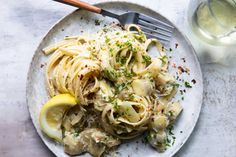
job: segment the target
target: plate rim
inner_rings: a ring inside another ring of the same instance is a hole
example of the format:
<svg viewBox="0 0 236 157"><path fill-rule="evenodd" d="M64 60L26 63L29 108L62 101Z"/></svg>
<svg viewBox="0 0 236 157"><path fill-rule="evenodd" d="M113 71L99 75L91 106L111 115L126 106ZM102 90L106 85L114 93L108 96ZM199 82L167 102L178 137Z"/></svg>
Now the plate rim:
<svg viewBox="0 0 236 157"><path fill-rule="evenodd" d="M122 3L134 5L141 7L145 9L150 10L160 15L165 18L168 22L172 24L175 28L183 37L187 44L191 50L193 56L196 61L196 66L199 71L199 78L200 78L199 82L201 89L198 90L201 92L200 98L201 96L201 99L198 105L197 109L197 113L194 117L192 125L190 126L189 133L185 135L182 142L179 144L177 148L173 150L170 154L171 157L173 156L180 150L190 137L193 132L195 127L196 127L200 115L203 102L203 78L201 66L199 61L199 57L196 54L196 52L192 44L186 35L172 22L165 16L160 13L156 10L152 9L145 5L141 5L139 2L135 2L126 0L108 0L101 2L101 1L93 3L92 4L96 6L109 4L116 3ZM39 41L36 48L33 52L33 57L32 55L30 63L28 67L28 68L26 84L26 93L25 91L26 100L28 111L30 115L30 118L37 133L43 142L47 147L54 155L59 156L55 152L49 145L49 143L45 140L44 140L43 136L36 127L36 123L33 117L33 115L31 109L29 105L30 80L30 76L35 58L36 58L37 51L40 47L43 41L51 31L60 24L60 22L73 14L78 11L83 10L79 8L78 8L63 16L52 25L42 36L39 40Z"/></svg>

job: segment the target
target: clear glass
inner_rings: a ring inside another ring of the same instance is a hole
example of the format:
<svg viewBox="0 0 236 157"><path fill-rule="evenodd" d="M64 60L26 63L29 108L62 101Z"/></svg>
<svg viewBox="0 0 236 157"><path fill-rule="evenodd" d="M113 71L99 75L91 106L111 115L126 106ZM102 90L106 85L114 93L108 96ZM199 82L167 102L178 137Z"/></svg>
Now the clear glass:
<svg viewBox="0 0 236 157"><path fill-rule="evenodd" d="M193 31L197 37L211 44L235 44L236 40L236 0L198 0L200 1L194 2L193 3L190 10L190 21Z"/></svg>

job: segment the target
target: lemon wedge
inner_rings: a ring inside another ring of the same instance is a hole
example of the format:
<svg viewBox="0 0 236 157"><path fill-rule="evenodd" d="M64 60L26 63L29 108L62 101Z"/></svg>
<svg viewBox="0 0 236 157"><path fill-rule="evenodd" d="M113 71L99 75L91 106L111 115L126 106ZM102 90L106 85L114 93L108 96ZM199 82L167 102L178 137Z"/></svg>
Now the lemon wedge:
<svg viewBox="0 0 236 157"><path fill-rule="evenodd" d="M41 109L39 118L39 122L41 130L47 135L52 138L60 142L62 141L62 137L61 124L62 118L66 110L67 110L71 107L77 104L76 99L72 96L69 94L59 94L59 95L52 97L49 101L45 103Z"/></svg>

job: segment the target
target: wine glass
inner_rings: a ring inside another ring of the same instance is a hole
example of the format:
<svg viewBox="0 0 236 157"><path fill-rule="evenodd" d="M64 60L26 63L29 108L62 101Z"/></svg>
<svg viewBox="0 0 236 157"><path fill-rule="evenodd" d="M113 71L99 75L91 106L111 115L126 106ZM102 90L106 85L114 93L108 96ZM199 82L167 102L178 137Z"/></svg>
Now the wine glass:
<svg viewBox="0 0 236 157"><path fill-rule="evenodd" d="M208 43L214 45L222 45L235 44L236 42L236 0L192 0L190 3L188 11L190 25L195 35L201 40L203 40Z"/></svg>

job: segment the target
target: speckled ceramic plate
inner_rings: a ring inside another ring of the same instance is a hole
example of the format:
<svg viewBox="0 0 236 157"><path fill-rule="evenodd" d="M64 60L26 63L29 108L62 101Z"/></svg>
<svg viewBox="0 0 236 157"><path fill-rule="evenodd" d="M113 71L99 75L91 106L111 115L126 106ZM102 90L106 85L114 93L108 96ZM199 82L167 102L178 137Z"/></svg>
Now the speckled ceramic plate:
<svg viewBox="0 0 236 157"><path fill-rule="evenodd" d="M178 93L175 99L180 100L183 107L183 111L175 125L174 133L176 137L176 142L163 153L158 153L148 145L146 145L141 142L135 142L140 139L136 139L128 144L124 144L119 147L117 156L126 156L137 157L141 156L150 157L168 157L172 156L181 148L188 138L193 130L199 116L202 102L203 87L201 69L197 58L191 45L188 41L178 29L175 29L173 37L170 44L173 50L171 54L170 67L171 72L175 75L177 70L174 68L173 63L177 66L184 66L190 68L190 75L186 74L179 75L181 79L180 84L184 84L182 80L190 82L194 79L196 80L196 84L192 85L193 87L188 89L184 96ZM64 153L62 145L53 141L42 133L39 127L38 119L41 106L48 100L47 92L45 86L45 66L41 67L47 62L48 57L43 54L41 50L45 47L60 40L65 36L72 35L78 35L82 33L94 33L102 28L104 24L110 24L115 19L107 18L82 10L78 10L65 17L53 26L52 29L48 32L39 45L32 60L28 74L27 91L27 100L29 109L34 125L43 141L54 154L60 157L69 156ZM118 13L130 11L135 11L163 19L163 21L170 22L161 15L154 11L135 4L122 2L108 2L106 3L97 4L103 8ZM95 25L95 20L98 19L103 22L98 26ZM175 46L176 42L179 46L176 50ZM90 156L88 153L81 156ZM179 88L184 90L184 85Z"/></svg>

